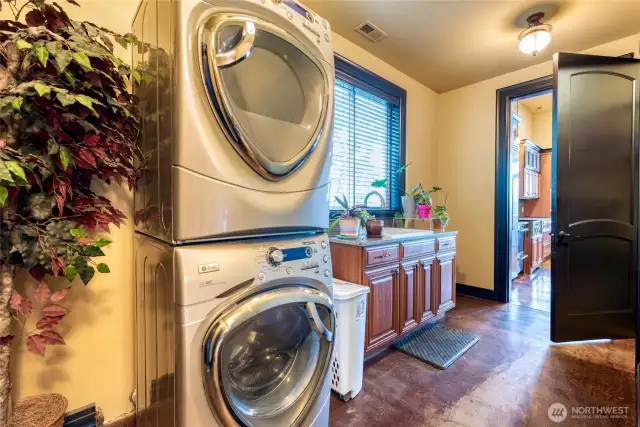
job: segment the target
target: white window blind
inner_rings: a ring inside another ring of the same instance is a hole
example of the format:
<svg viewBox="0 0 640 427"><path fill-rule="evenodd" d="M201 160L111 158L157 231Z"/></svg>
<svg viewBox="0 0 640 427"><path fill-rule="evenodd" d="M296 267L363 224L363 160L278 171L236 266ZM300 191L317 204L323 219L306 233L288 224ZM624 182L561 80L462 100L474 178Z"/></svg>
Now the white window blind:
<svg viewBox="0 0 640 427"><path fill-rule="evenodd" d="M364 204L365 196L372 191L380 192L384 198L386 210L400 210L399 176L396 172L400 166L401 146L401 127L400 106L341 79L336 78L335 91L335 107L333 145L333 161L331 169L330 202L331 209L339 210L340 206L335 202L335 196L341 197L345 195L351 206ZM368 200L368 207L370 211L382 209L380 198L373 194ZM387 179L387 188L376 188L371 185L373 181Z"/></svg>

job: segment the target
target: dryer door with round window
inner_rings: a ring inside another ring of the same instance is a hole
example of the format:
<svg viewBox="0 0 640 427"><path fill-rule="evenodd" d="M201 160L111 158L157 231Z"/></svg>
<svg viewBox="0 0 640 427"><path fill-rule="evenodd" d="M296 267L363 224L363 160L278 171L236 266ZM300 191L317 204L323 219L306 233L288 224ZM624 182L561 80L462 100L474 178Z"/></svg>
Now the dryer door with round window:
<svg viewBox="0 0 640 427"><path fill-rule="evenodd" d="M333 84L333 72L327 64L309 51L300 41L281 28L258 18L231 13L217 13L208 20L203 30L201 39L203 47L203 76L215 114L226 135L238 152L253 169L267 179L276 180L284 178L304 162L314 149L323 130L329 128L332 119L328 115L329 92Z"/></svg>
<svg viewBox="0 0 640 427"><path fill-rule="evenodd" d="M205 386L210 405L216 416L224 425L234 422L244 425L279 426L297 426L304 418L317 397L327 373L333 348L333 335L335 327L335 319L331 300L328 295L311 288L296 286L280 288L255 295L235 305L233 309L216 320L207 333L203 349Z"/></svg>

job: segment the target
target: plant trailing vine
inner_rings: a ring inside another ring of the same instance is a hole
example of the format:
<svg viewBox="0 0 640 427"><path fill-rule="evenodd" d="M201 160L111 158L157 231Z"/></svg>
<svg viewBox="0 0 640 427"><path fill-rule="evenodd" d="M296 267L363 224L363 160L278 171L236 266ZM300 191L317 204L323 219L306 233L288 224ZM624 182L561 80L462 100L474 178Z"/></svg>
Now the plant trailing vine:
<svg viewBox="0 0 640 427"><path fill-rule="evenodd" d="M64 338L55 330L69 311L60 304L71 288L51 289L45 276L64 277L71 282L77 275L86 286L96 272L109 273L109 267L92 259L104 255L102 248L111 242L97 235L99 231L108 232L111 224L119 226L126 217L107 199L91 190L91 180L135 186L143 159L137 144L139 126L128 84L140 84L141 74L114 55L113 40L123 45L139 44L131 34L121 36L91 23L73 21L58 4L49 0L0 0L0 6L11 9L15 19L0 21L0 257L0 425L7 424L11 389L9 365L11 344L15 337L11 334L12 319L23 324L36 313L32 299L15 289L15 276L18 268L26 269L40 283L33 296L40 309L36 329L25 334L28 351L44 356L47 346L64 344ZM78 6L74 0L66 2Z"/></svg>

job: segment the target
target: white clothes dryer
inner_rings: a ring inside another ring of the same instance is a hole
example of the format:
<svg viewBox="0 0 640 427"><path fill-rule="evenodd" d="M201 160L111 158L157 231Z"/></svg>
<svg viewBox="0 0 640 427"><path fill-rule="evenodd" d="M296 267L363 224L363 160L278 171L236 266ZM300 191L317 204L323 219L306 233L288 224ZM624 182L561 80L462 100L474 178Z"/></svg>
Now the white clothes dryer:
<svg viewBox="0 0 640 427"><path fill-rule="evenodd" d="M322 231L328 227L328 190L333 114L334 66L330 26L325 20L296 0L193 0L161 1L143 0L136 14L132 30L141 42L134 55L134 65L144 70L142 82L134 87L142 123L141 147L149 160L135 197L136 225L138 231L175 244L231 238Z"/></svg>

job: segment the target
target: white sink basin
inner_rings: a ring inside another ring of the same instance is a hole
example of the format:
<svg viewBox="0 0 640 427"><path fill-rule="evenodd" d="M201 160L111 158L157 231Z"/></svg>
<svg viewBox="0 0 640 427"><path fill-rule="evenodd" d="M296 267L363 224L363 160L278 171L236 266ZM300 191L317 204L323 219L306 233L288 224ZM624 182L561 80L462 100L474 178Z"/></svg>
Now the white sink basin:
<svg viewBox="0 0 640 427"><path fill-rule="evenodd" d="M416 237L433 234L433 231L429 230L411 229L399 228L395 228L385 227L383 230L383 237L390 238L399 238Z"/></svg>

